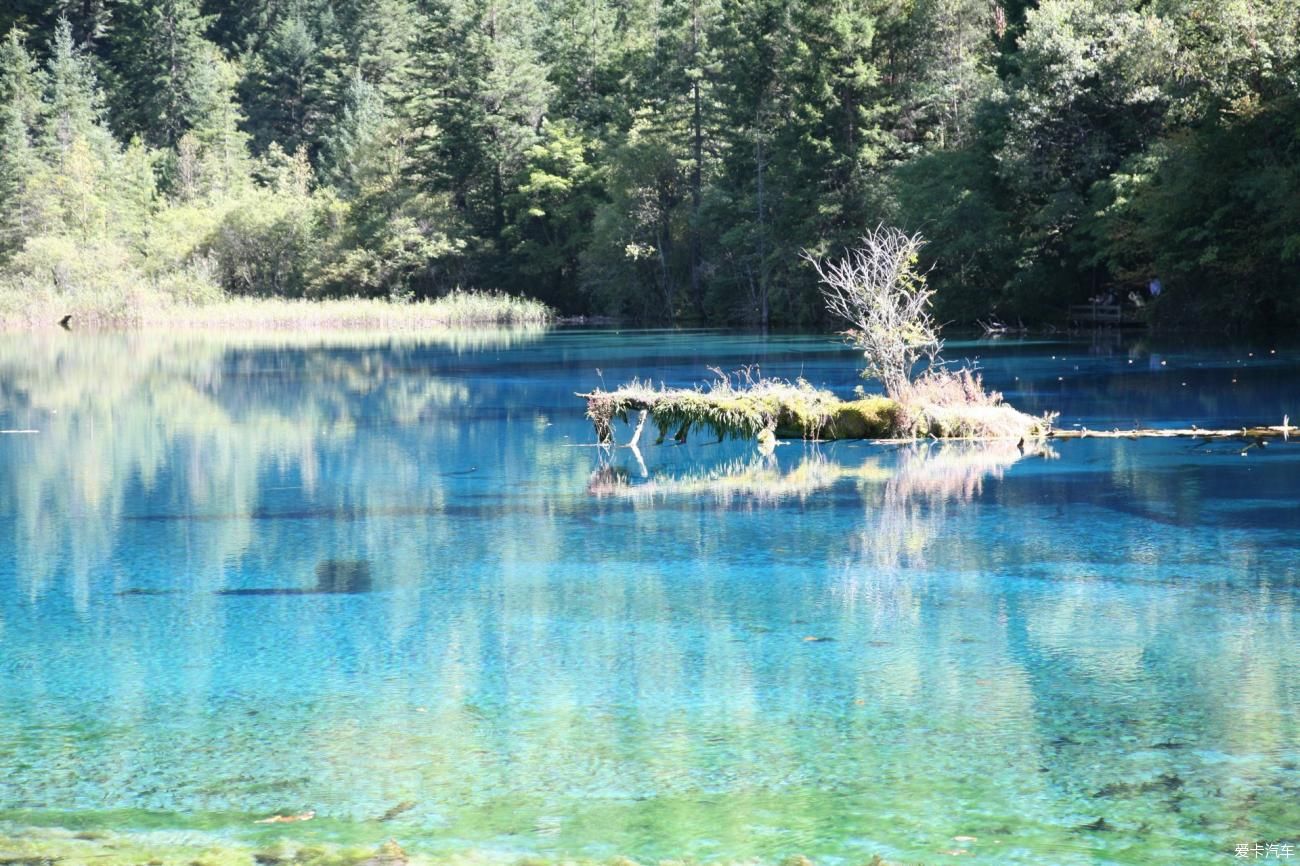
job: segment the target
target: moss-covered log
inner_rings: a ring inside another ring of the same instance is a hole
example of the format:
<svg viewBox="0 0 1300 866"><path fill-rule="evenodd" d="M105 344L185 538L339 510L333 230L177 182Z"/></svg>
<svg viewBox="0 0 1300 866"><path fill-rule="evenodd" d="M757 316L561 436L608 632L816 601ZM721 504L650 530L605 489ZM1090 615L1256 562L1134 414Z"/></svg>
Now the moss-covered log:
<svg viewBox="0 0 1300 866"><path fill-rule="evenodd" d="M931 436L942 438L1031 438L1045 435L1051 427L1047 419L1030 417L996 401L958 407L944 403L905 405L887 396L865 396L847 401L801 380L794 383L769 379L752 380L744 387L734 387L723 377L706 388L658 388L637 382L612 391L599 390L577 395L587 400L587 416L593 421L600 443L613 444L613 420L630 423L631 414L645 412L658 429L658 443L670 436L682 443L690 431L704 429L720 439L754 439L772 436L783 439L892 439Z"/></svg>
<svg viewBox="0 0 1300 866"><path fill-rule="evenodd" d="M612 391L598 391L577 395L587 400L588 414L602 443L613 442L612 422L616 419L629 423L629 414L645 411L658 430L657 443L669 436L682 443L691 430L707 430L720 439L755 439L765 430L780 438L834 439L845 438L886 438L892 436L898 428L898 404L886 397L874 396L844 402L828 391L818 390L803 381L792 383L764 379L746 388L733 388L726 384L716 384L708 390L655 388L637 383Z"/></svg>

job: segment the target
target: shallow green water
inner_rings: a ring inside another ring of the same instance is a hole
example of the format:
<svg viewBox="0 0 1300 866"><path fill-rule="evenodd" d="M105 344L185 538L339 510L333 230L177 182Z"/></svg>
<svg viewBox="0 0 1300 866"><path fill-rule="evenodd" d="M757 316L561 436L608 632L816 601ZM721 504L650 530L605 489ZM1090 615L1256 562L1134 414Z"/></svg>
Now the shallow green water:
<svg viewBox="0 0 1300 866"><path fill-rule="evenodd" d="M233 843L262 844L280 837L371 846L391 836L431 856L767 860L802 854L830 864L870 860L1011 863L1201 863L1231 859L1237 844L1300 842L1300 665L1296 601L1300 564L1300 447L1199 446L1183 441L1072 441L1024 458L1013 448L785 444L769 462L743 443L650 447L602 458L574 392L640 375L682 384L746 363L849 392L856 359L830 338L706 333L557 331L452 342L331 342L69 335L0 337L0 429L0 454L0 831L33 826L130 831L200 830ZM950 346L952 357L980 355L989 382L1027 411L1062 410L1062 425L1226 425L1300 416L1300 353L1264 348L1158 352L1147 346L1045 343ZM356 578L355 592L313 593L321 574ZM312 810L312 821L266 827L254 819Z"/></svg>

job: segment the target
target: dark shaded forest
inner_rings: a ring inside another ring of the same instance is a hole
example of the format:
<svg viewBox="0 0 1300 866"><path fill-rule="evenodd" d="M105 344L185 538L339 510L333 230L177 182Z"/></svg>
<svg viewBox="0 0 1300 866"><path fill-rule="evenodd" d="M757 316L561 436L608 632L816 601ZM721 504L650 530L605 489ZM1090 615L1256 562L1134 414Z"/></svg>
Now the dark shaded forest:
<svg viewBox="0 0 1300 866"><path fill-rule="evenodd" d="M941 319L1059 322L1067 305L1109 292L1122 299L1159 278L1165 290L1147 304L1156 323L1242 332L1294 325L1300 318L1300 3L1275 0L604 0L8 0L0 13L0 292L153 293L196 304L232 295L429 297L467 286L532 295L566 312L709 324L823 324L815 274L798 252L832 253L882 221L924 234Z"/></svg>

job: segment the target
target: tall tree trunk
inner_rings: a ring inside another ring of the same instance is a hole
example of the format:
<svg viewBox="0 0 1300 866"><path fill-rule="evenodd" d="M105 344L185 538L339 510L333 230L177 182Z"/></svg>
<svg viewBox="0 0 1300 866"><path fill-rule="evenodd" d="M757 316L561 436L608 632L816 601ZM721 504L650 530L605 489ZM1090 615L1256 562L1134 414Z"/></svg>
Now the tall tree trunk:
<svg viewBox="0 0 1300 866"><path fill-rule="evenodd" d="M757 219L758 236L757 243L758 266L759 316L761 326L766 330L770 321L770 306L769 299L765 215L765 163L766 159L761 131L756 139L755 150Z"/></svg>
<svg viewBox="0 0 1300 866"><path fill-rule="evenodd" d="M671 209L673 205L673 196L661 189L659 197L659 223L657 229L657 245L660 259L662 282L662 290L667 310L668 321L676 321L675 290L671 266L672 244Z"/></svg>
<svg viewBox="0 0 1300 866"><path fill-rule="evenodd" d="M690 236L690 273L692 298L697 315L701 321L705 320L704 302L701 269L702 247L700 218L702 194L702 169L703 151L701 73L699 61L699 11L698 0L692 0L692 62L693 134L691 187L692 205Z"/></svg>

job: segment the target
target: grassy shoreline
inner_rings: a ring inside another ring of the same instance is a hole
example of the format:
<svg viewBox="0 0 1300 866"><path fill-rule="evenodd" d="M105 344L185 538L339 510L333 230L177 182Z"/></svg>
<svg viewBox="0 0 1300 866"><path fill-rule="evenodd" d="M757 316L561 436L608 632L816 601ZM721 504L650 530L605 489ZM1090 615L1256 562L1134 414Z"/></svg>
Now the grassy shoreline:
<svg viewBox="0 0 1300 866"><path fill-rule="evenodd" d="M411 331L432 328L469 328L483 326L539 326L555 321L555 311L539 301L495 292L456 291L437 299L406 302L362 298L308 299L230 297L206 303L176 303L143 290L118 297L84 296L56 292L32 293L0 292L0 331L29 331L53 327L65 316L71 316L70 328L121 329L152 327L189 330L346 330Z"/></svg>

